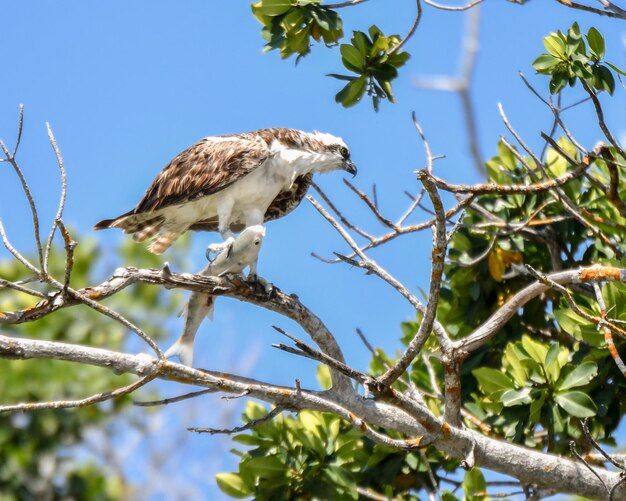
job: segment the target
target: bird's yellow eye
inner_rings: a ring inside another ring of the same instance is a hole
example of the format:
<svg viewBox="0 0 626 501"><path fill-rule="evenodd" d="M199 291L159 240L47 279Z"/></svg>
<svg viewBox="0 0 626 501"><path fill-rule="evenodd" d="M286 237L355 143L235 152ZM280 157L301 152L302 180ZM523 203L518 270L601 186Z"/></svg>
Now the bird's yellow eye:
<svg viewBox="0 0 626 501"><path fill-rule="evenodd" d="M340 151L341 156L344 158L348 158L349 156L349 150L345 147L341 147L339 151Z"/></svg>

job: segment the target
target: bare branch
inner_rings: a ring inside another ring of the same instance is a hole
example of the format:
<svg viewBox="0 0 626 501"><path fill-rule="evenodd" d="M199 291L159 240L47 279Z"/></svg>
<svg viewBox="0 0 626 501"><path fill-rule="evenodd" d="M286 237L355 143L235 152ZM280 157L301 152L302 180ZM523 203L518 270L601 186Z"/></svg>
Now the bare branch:
<svg viewBox="0 0 626 501"><path fill-rule="evenodd" d="M161 379L196 385L236 394L248 391L251 396L279 405L284 405L290 408L318 410L333 413L347 420L373 440L392 447L414 449L428 441L423 438L426 431L416 423L416 419L396 406L364 399L345 399L340 394L332 392L314 392L273 385L222 373L203 371L142 355L132 355L65 343L0 336L0 358L22 359L41 358L64 360L103 367L118 373L128 372L142 376L156 374ZM600 469L594 470L602 478L601 482L590 472L569 460L500 441L470 430L463 430L440 424L438 430L431 430L437 435L441 432L441 439L435 439L434 446L461 460L474 442L476 465L514 476L523 482L550 486L563 492L574 492L584 496L600 499L607 494L602 483L612 486L621 481L619 475ZM374 430L372 426L398 430L414 438L402 440L389 438ZM620 484L616 489L616 494L626 495L626 489ZM395 391L394 398L399 400L403 396ZM595 275L602 276L601 270L594 270ZM560 475L553 475L557 467Z"/></svg>
<svg viewBox="0 0 626 501"><path fill-rule="evenodd" d="M469 335L465 338L455 342L455 348L463 352L473 352L498 333L502 326L523 306L529 301L550 288L545 283L538 281L529 285L514 295L489 318ZM566 270L548 274L547 278L556 283L562 285L589 283L606 280L622 282L626 280L626 270L609 266L595 266L573 270Z"/></svg>
<svg viewBox="0 0 626 501"><path fill-rule="evenodd" d="M381 377L377 378L377 383L383 387L390 387L407 369L419 352L431 333L436 317L436 313L443 274L443 268L447 246L446 223L445 215L442 203L431 176L425 168L418 173L418 177L424 186L431 199L436 215L436 221L433 238L432 262L430 288L427 305L423 313L422 321L417 332L407 347L404 353L392 368L386 371ZM445 350L449 347L444 344L441 348Z"/></svg>
<svg viewBox="0 0 626 501"><path fill-rule="evenodd" d="M417 8L416 16L412 25L410 29L405 38L401 40L399 44L389 51L390 55L395 53L399 51L412 37L415 33L419 25L422 15L422 11L421 0L416 0L416 10Z"/></svg>
<svg viewBox="0 0 626 501"><path fill-rule="evenodd" d="M43 402L23 403L11 405L0 405L0 414L6 413L25 412L40 410L55 409L61 409L83 407L97 403L118 398L133 392L143 386L157 377L159 373L154 373L143 377L132 383L123 387L110 391L96 394L86 398L77 400L59 400L47 402Z"/></svg>
<svg viewBox="0 0 626 501"><path fill-rule="evenodd" d="M368 0L349 0L351 1L340 2L342 3L328 4L324 4L323 6L329 9L336 9L354 6L363 3L367 1Z"/></svg>
<svg viewBox="0 0 626 501"><path fill-rule="evenodd" d="M292 348L281 344L273 344L273 346L284 351L318 361L342 373L360 383L366 388L371 383L372 378L363 373L352 368L346 364L335 359L313 348L278 326L271 326L278 332L292 340L295 344L298 350Z"/></svg>
<svg viewBox="0 0 626 501"><path fill-rule="evenodd" d="M215 393L220 390L212 388L191 392L185 393L185 394L174 397L157 400L147 401L134 401L133 405L141 407L146 407L166 405L178 402L197 397L202 395L211 393Z"/></svg>
<svg viewBox="0 0 626 501"><path fill-rule="evenodd" d="M49 235L46 244L42 269L43 273L47 275L48 271L48 263L53 239L57 228L61 222L66 200L67 192L67 184L66 173L62 156L59 149L51 127L49 123L46 124L49 140L55 154L61 177L61 192L59 206ZM69 276L66 281L69 283ZM66 242L66 249L67 247L67 240Z"/></svg>
<svg viewBox="0 0 626 501"><path fill-rule="evenodd" d="M364 202L376 217L382 225L393 229L397 229L393 222L386 218L380 213L376 204L371 201L367 195L358 189L351 183L347 179L343 179L343 182Z"/></svg>
<svg viewBox="0 0 626 501"><path fill-rule="evenodd" d="M468 10L483 2L485 0L474 0L465 5L459 6L448 6L434 2L433 0L423 0L426 4L438 9L442 10L451 11L461 11Z"/></svg>
<svg viewBox="0 0 626 501"><path fill-rule="evenodd" d="M561 186L573 179L580 176L591 165L593 157L585 156L582 161L578 162L574 161L574 168L570 171L556 178L550 179L545 181L527 185L500 185L495 183L479 184L474 185L452 184L448 183L442 179L432 176L435 183L438 188L454 193L471 193L475 195L496 193L499 194L530 194L537 193Z"/></svg>
<svg viewBox="0 0 626 501"><path fill-rule="evenodd" d="M586 5L577 3L570 0L556 0L558 3L574 9L612 18L626 19L626 12L610 3L604 8L612 10L605 10L599 9Z"/></svg>
<svg viewBox="0 0 626 501"><path fill-rule="evenodd" d="M258 419L252 420L241 426L229 429L202 428L194 427L187 428L188 431L199 433L218 434L225 434L230 435L251 429L261 424L272 420L286 409L284 406L278 406L271 410L264 416Z"/></svg>
<svg viewBox="0 0 626 501"><path fill-rule="evenodd" d="M311 185L318 193L324 201L339 218L342 223L348 228L365 238L371 242L375 241L373 237L348 221L323 191L316 183L312 182Z"/></svg>

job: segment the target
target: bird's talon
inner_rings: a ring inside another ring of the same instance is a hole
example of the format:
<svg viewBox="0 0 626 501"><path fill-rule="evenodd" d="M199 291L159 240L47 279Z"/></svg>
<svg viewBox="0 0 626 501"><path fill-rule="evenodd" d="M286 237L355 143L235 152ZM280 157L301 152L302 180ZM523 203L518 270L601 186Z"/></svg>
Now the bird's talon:
<svg viewBox="0 0 626 501"><path fill-rule="evenodd" d="M219 243L211 244L207 247L205 255L209 262L213 262L218 255L231 247L234 241L234 237L230 237L223 242L224 243Z"/></svg>

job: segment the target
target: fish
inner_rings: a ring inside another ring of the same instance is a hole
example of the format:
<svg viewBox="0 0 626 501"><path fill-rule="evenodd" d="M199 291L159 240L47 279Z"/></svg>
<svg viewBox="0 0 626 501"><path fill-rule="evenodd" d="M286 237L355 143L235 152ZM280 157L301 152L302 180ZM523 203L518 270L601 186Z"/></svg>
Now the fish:
<svg viewBox="0 0 626 501"><path fill-rule="evenodd" d="M265 235L265 227L261 225L254 225L246 228L203 269L198 274L205 276L214 276L218 277L228 274L242 274L245 268L257 262L262 242ZM165 353L165 358L177 357L183 365L192 366L195 336L203 320L207 317L212 320L213 316L216 297L208 293L193 291L185 308L185 325L181 335ZM256 270L251 270L250 274L256 275Z"/></svg>

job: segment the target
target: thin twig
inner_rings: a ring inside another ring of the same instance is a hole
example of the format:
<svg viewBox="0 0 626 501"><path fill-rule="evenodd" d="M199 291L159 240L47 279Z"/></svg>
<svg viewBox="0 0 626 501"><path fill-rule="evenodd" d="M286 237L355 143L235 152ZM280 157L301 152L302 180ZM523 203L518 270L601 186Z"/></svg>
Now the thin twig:
<svg viewBox="0 0 626 501"><path fill-rule="evenodd" d="M298 350L282 344L273 344L272 346L280 350L308 358L321 362L329 367L339 371L351 378L366 386L370 383L372 378L363 373L352 368L346 364L335 359L315 349L310 346L276 325L272 325L273 329L292 340L295 344Z"/></svg>
<svg viewBox="0 0 626 501"><path fill-rule="evenodd" d="M0 406L0 414L6 413L25 412L39 410L72 408L83 407L123 396L132 392L143 386L158 376L158 372L145 376L134 382L128 385L111 391L95 394L87 398L76 400L59 400L47 402L24 403Z"/></svg>
<svg viewBox="0 0 626 501"><path fill-rule="evenodd" d="M277 406L266 414L266 415L258 419L252 420L241 426L228 429L203 428L197 427L191 427L186 429L189 431L199 433L207 433L212 435L217 434L225 434L230 435L252 429L253 428L261 424L272 420L279 414L286 410L286 406Z"/></svg>
<svg viewBox="0 0 626 501"><path fill-rule="evenodd" d="M63 158L59 149L53 132L49 123L46 124L49 140L55 154L61 177L61 192L58 209L50 232L46 244L42 270L44 274L48 274L48 260L49 260L52 243L56 230L61 221L66 201L67 191L67 181Z"/></svg>
<svg viewBox="0 0 626 501"><path fill-rule="evenodd" d="M39 291L23 287L19 284L2 279L0 279L0 288L9 288L29 295L41 298L47 298L48 295Z"/></svg>
<svg viewBox="0 0 626 501"><path fill-rule="evenodd" d="M187 393L174 397L167 398L158 400L146 401L133 401L133 405L143 407L157 406L166 405L193 398L206 394L212 393L216 393L218 390L214 388L210 388L202 390Z"/></svg>
<svg viewBox="0 0 626 501"><path fill-rule="evenodd" d="M611 18L626 19L626 14L618 12L603 10L582 4L577 3L570 0L555 0L560 4L574 9L592 13L603 16L609 17Z"/></svg>
<svg viewBox="0 0 626 501"><path fill-rule="evenodd" d="M332 202L329 198L317 184L311 181L311 186L315 189L325 202L337 216L344 225L350 229L354 231L365 238L371 242L373 242L374 238L366 232L362 230L348 221Z"/></svg>
<svg viewBox="0 0 626 501"><path fill-rule="evenodd" d="M412 25L409 31L403 40L397 45L388 52L389 56L399 51L412 37L415 33L419 25L422 15L422 11L421 0L416 0L416 7L417 11L416 16Z"/></svg>
<svg viewBox="0 0 626 501"><path fill-rule="evenodd" d="M340 2L342 3L329 4L325 4L322 6L328 9L337 9L354 6L363 3L367 1L368 0L349 0L351 1Z"/></svg>
<svg viewBox="0 0 626 501"><path fill-rule="evenodd" d="M608 494L610 494L610 490L604 481L596 471L587 462L578 452L576 449L574 441L570 441L570 449L573 455L587 467L598 479L604 486Z"/></svg>
<svg viewBox="0 0 626 501"><path fill-rule="evenodd" d="M368 207L376 217L382 225L393 229L397 229L393 222L383 216L378 209L375 203L372 202L366 194L358 189L344 177L343 181Z"/></svg>
<svg viewBox="0 0 626 501"><path fill-rule="evenodd" d="M474 0L465 5L459 6L448 6L436 3L432 0L424 0L424 3L433 7L441 10L452 11L463 11L468 10L483 2L485 0Z"/></svg>
<svg viewBox="0 0 626 501"><path fill-rule="evenodd" d="M418 177L424 186L432 202L436 216L436 223L433 233L433 242L430 285L428 299L418 331L408 345L405 351L392 368L386 371L381 377L377 378L377 383L383 387L390 387L406 370L417 355L428 338L435 322L443 274L444 263L447 246L446 229L446 220L442 202L430 173L425 169L418 173ZM448 347L444 344L441 349L445 350Z"/></svg>

